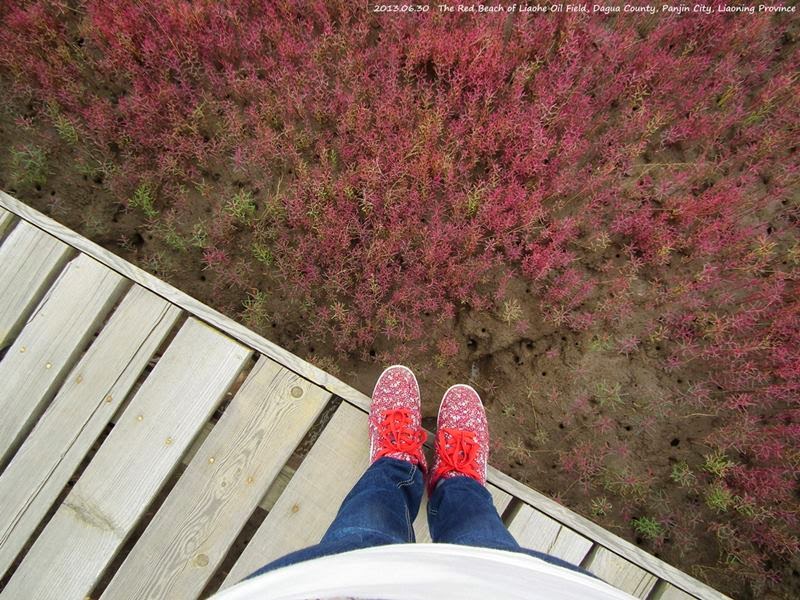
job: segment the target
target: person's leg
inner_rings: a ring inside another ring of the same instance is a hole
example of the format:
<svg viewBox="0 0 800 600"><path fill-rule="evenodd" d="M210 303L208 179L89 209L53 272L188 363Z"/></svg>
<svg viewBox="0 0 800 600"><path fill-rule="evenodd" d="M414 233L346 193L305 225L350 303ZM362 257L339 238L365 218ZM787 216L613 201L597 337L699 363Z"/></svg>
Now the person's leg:
<svg viewBox="0 0 800 600"><path fill-rule="evenodd" d="M470 477L454 477L439 481L430 497L428 504L428 515L429 529L433 542L469 545L508 550L518 550L520 546L506 528L493 504L492 497L485 487Z"/></svg>
<svg viewBox="0 0 800 600"><path fill-rule="evenodd" d="M413 523L418 513L423 491L423 475L418 466L407 461L384 457L375 462L366 472L345 499L336 518L321 540L322 544L342 540L352 540L358 547L394 543L407 543L415 541ZM365 539L371 542L366 544L360 541Z"/></svg>
<svg viewBox="0 0 800 600"><path fill-rule="evenodd" d="M488 467L489 433L485 411L478 393L468 385L458 384L445 391L439 410L434 464L429 482L428 520L431 537L434 542L468 545L524 553L557 565L582 572L580 568L555 557L521 547L506 528L493 504L491 495L485 487Z"/></svg>
<svg viewBox="0 0 800 600"><path fill-rule="evenodd" d="M414 542L413 522L419 510L423 489L423 475L418 466L407 461L384 457L372 464L345 498L341 505L336 517L318 544L293 552L266 565L251 575L253 577L268 571L299 562L361 548L396 543Z"/></svg>
<svg viewBox="0 0 800 600"><path fill-rule="evenodd" d="M581 573L591 574L573 564L548 554L521 547L504 525L493 503L491 495L484 485L468 476L440 480L431 494L428 504L428 521L430 534L433 542L446 543L489 548L523 553Z"/></svg>

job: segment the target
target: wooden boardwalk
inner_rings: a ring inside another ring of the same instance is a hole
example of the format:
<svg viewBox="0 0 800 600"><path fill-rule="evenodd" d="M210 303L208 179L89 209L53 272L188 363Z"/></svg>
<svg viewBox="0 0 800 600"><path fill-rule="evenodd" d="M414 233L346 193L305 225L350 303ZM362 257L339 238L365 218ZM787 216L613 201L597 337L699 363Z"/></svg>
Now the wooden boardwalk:
<svg viewBox="0 0 800 600"><path fill-rule="evenodd" d="M0 510L0 599L164 598L185 599L204 597L233 584L269 560L319 540L349 489L368 465L367 414L370 399L344 383L10 197L0 191ZM721 598L725 596L491 467L488 485L500 513L519 542L583 566L617 587L646 599ZM423 507L415 527L418 541L429 541Z"/></svg>

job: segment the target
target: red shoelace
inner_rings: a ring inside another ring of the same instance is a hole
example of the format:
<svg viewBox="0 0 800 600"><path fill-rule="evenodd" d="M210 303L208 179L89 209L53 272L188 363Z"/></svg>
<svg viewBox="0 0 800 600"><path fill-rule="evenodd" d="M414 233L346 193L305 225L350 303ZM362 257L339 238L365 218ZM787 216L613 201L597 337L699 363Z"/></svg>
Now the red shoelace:
<svg viewBox="0 0 800 600"><path fill-rule="evenodd" d="M437 431L437 442L439 462L437 468L432 477L432 481L437 481L442 475L454 471L478 480L483 479L478 470L477 457L479 450L479 445L476 441L474 432L447 428L442 428Z"/></svg>
<svg viewBox="0 0 800 600"><path fill-rule="evenodd" d="M382 418L378 423L378 450L375 456L375 460L388 454L399 452L406 453L414 457L421 467L424 463L421 448L423 443L426 439L426 434L423 428L415 428L412 424L411 412L407 409L393 409L383 413Z"/></svg>

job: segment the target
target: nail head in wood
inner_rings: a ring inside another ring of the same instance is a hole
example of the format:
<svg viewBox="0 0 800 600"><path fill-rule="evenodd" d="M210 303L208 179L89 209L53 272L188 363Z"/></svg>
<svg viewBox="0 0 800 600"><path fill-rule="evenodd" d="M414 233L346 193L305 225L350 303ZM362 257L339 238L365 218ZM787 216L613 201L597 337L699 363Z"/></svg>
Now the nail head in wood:
<svg viewBox="0 0 800 600"><path fill-rule="evenodd" d="M203 554L198 554L195 558L195 564L200 567L204 567L208 565L209 561L209 559L207 555Z"/></svg>

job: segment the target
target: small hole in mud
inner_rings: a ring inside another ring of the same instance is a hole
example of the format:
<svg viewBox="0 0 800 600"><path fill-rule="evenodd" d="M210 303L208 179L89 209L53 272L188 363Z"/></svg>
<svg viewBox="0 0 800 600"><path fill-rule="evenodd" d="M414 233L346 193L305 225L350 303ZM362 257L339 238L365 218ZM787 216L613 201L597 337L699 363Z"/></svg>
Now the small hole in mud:
<svg viewBox="0 0 800 600"><path fill-rule="evenodd" d="M673 438L670 443L671 446L674 447L678 446L680 442L681 441L677 438Z"/></svg>
<svg viewBox="0 0 800 600"><path fill-rule="evenodd" d="M620 254L618 252L615 256L616 258L620 258Z"/></svg>
<svg viewBox="0 0 800 600"><path fill-rule="evenodd" d="M543 376L547 376L547 372L545 371L544 371L540 374Z"/></svg>
<svg viewBox="0 0 800 600"><path fill-rule="evenodd" d="M632 426L628 425L627 425L623 428L627 431L631 431L632 430Z"/></svg>
<svg viewBox="0 0 800 600"><path fill-rule="evenodd" d="M683 380L681 379L677 379L677 383L680 384L684 383L683 382Z"/></svg>
<svg viewBox="0 0 800 600"><path fill-rule="evenodd" d="M563 423L559 423L558 427L560 428L558 429L564 429L565 427L564 423L562 422Z"/></svg>
<svg viewBox="0 0 800 600"><path fill-rule="evenodd" d="M274 321L273 323L272 321L271 326L273 328L277 327L277 325Z"/></svg>
<svg viewBox="0 0 800 600"><path fill-rule="evenodd" d="M50 192L50 196L55 196L56 194L55 190L53 190Z"/></svg>
<svg viewBox="0 0 800 600"><path fill-rule="evenodd" d="M477 341L471 338L467 340L467 347L472 350L476 349L477 345Z"/></svg>
<svg viewBox="0 0 800 600"><path fill-rule="evenodd" d="M526 345L526 348L531 349L532 349L534 345L532 341L527 341L525 345Z"/></svg>
<svg viewBox="0 0 800 600"><path fill-rule="evenodd" d="M200 275L200 278L199 276L200 281L206 281L206 276L204 275Z"/></svg>
<svg viewBox="0 0 800 600"><path fill-rule="evenodd" d="M485 328L481 328L481 333L486 333L486 329Z"/></svg>
<svg viewBox="0 0 800 600"><path fill-rule="evenodd" d="M660 351L661 349L662 348L658 345L656 345L655 348L657 351Z"/></svg>
<svg viewBox="0 0 800 600"><path fill-rule="evenodd" d="M376 355L376 351L374 349L370 349L369 353L370 357L374 358Z"/></svg>
<svg viewBox="0 0 800 600"><path fill-rule="evenodd" d="M635 541L637 545L641 545L643 543L643 539L642 538L637 536L635 539Z"/></svg>
<svg viewBox="0 0 800 600"><path fill-rule="evenodd" d="M312 345L310 348L309 346L309 352L311 353L315 353L315 349Z"/></svg>
<svg viewBox="0 0 800 600"><path fill-rule="evenodd" d="M551 465L551 469L555 470L556 468L557 470L557 465L553 464Z"/></svg>
<svg viewBox="0 0 800 600"><path fill-rule="evenodd" d="M565 336L561 336L561 341L566 341L567 338Z"/></svg>

